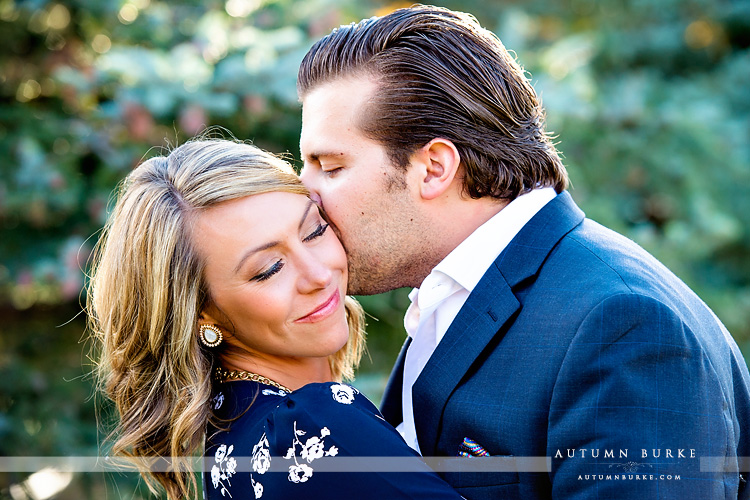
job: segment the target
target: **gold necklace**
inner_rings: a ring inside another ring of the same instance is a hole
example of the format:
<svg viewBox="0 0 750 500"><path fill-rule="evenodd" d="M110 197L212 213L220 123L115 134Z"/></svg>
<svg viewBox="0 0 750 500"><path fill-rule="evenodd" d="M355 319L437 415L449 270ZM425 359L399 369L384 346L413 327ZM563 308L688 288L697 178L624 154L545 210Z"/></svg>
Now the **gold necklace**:
<svg viewBox="0 0 750 500"><path fill-rule="evenodd" d="M230 371L218 366L215 371L215 379L220 382L225 382L231 380L249 380L278 388L287 393L291 393L292 390L262 375L248 371L234 370Z"/></svg>

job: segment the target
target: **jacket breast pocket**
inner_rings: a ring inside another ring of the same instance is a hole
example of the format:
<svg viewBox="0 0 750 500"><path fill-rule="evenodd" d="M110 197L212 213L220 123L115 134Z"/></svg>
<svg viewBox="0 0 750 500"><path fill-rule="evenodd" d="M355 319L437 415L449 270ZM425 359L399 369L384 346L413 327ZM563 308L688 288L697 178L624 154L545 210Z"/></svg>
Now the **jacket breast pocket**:
<svg viewBox="0 0 750 500"><path fill-rule="evenodd" d="M504 458L512 460L511 456L494 456L492 457L478 457L455 459L451 460L451 466L442 475L449 484L465 496L475 499L488 498L498 498L500 491L509 498L514 498L518 495L511 492L518 490L519 476L518 472L514 470L493 470L498 463L501 469L508 469L502 466Z"/></svg>
<svg viewBox="0 0 750 500"><path fill-rule="evenodd" d="M510 472L469 472L465 473L455 472L445 473L445 478L457 492L466 498L470 498L473 500L495 500L501 498L505 500L521 499L520 494L520 485L518 473Z"/></svg>

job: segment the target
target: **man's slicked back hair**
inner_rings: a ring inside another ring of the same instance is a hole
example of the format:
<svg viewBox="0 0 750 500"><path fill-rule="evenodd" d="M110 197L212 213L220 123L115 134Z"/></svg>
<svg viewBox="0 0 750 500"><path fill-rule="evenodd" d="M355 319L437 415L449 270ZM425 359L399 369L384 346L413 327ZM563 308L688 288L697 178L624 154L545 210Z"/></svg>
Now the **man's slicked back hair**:
<svg viewBox="0 0 750 500"><path fill-rule="evenodd" d="M567 173L544 125L544 112L540 101L523 70L495 35L481 27L473 16L433 6L415 6L397 10L388 15L337 28L316 43L305 56L298 73L298 92L301 99L318 86L340 78L370 77L379 84L360 115L359 127L366 136L382 144L394 165L403 169L408 165L410 155L436 137L451 140L458 149L464 171L464 191L473 198L490 197L511 200L535 187L550 186L560 192L567 187Z"/></svg>

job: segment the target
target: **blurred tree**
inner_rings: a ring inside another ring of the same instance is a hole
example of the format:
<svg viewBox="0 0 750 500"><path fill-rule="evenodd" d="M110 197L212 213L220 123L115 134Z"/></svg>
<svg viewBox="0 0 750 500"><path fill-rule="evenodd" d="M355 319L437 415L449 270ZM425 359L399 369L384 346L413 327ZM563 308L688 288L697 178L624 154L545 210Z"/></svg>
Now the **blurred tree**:
<svg viewBox="0 0 750 500"><path fill-rule="evenodd" d="M84 327L80 319L64 328L54 328L76 314L88 253L104 220L112 189L131 168L163 146L178 144L209 125L220 125L268 150L297 155L300 111L295 92L296 67L309 46L335 26L411 4L407 2L336 0L218 0L200 1L0 0L0 255L0 306L4 319L0 335L0 454L86 454L97 446L89 380L76 378L87 371L79 342ZM750 354L750 82L750 0L504 0L458 0L433 3L472 13L517 53L545 101L550 129L556 133L573 181L572 194L589 216L631 237L652 252L700 294L726 324L746 354ZM363 363L361 382L375 398L403 338L402 313L408 303L405 290L361 299L370 313L370 349L374 363Z"/></svg>
<svg viewBox="0 0 750 500"><path fill-rule="evenodd" d="M572 193L590 217L628 235L658 257L707 301L735 336L746 354L750 354L750 181L750 93L746 92L750 74L750 2L721 2L704 0L601 2L570 0L562 2L527 2L520 8L506 10L497 31L537 78L536 88L543 93L551 127L558 135L573 184Z"/></svg>

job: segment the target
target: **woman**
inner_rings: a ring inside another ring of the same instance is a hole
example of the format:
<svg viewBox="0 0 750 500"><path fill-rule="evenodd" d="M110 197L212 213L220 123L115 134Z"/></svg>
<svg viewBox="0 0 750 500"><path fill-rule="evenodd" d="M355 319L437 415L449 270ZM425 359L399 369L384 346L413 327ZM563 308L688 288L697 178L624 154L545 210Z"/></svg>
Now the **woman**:
<svg viewBox="0 0 750 500"><path fill-rule="evenodd" d="M352 377L363 348L363 313L357 302L346 296L347 268L344 250L288 164L252 146L224 140L194 140L179 147L165 157L151 158L127 176L96 252L89 294L91 326L101 343L100 375L105 393L114 401L121 420L113 434L112 455L126 455L137 461L170 456L172 470L144 472L150 488L164 487L170 500L195 496L197 488L190 459L205 443L205 498L348 498L461 498L423 464L412 472L331 474L314 470L329 457L360 456L414 457L414 453L382 418L372 404L354 388L339 382Z"/></svg>

